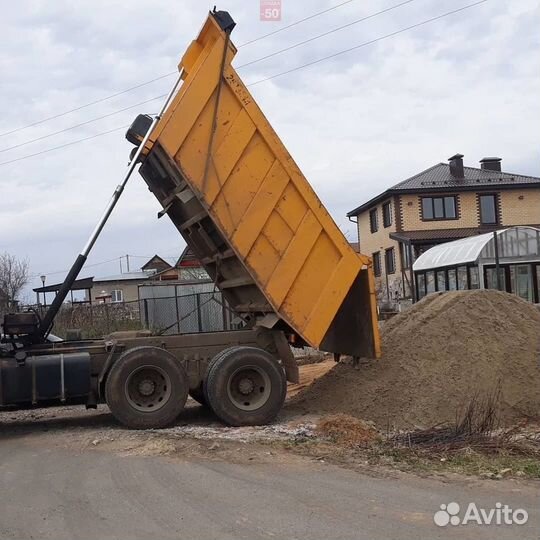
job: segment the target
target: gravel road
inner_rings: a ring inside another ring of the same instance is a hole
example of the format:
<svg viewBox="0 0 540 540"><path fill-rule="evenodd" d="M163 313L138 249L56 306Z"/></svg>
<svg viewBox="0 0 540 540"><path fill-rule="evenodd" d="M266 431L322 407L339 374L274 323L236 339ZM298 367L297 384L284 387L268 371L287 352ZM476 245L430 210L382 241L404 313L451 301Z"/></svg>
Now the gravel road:
<svg viewBox="0 0 540 540"><path fill-rule="evenodd" d="M172 457L128 455L101 448L79 448L53 444L54 438L70 438L69 430L23 437L3 431L0 438L0 482L3 498L0 508L0 538L6 540L36 538L61 540L96 539L242 539L303 539L429 540L451 538L484 540L539 538L538 484L507 481L441 481L400 474L379 477L343 469L326 463L297 458L289 461L268 456L243 463L181 455ZM476 526L436 527L432 517L440 505L452 501L463 504L473 501L490 509L498 502L526 509L530 516L528 524L521 526ZM246 451L240 444L238 452Z"/></svg>

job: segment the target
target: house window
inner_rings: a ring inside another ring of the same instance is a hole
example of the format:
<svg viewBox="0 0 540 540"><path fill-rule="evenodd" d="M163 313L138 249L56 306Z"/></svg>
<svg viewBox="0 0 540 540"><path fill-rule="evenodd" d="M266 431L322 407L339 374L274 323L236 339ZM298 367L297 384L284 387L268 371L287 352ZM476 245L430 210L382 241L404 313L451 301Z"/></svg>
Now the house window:
<svg viewBox="0 0 540 540"><path fill-rule="evenodd" d="M393 247L392 248L386 249L385 252L385 264L386 272L387 274L391 274L395 273L396 268L395 267L395 251Z"/></svg>
<svg viewBox="0 0 540 540"><path fill-rule="evenodd" d="M422 214L422 218L424 221L429 220L442 220L457 219L457 203L456 196L446 196L444 197L422 197L421 202Z"/></svg>
<svg viewBox="0 0 540 540"><path fill-rule="evenodd" d="M409 245L405 244L406 243L401 243L400 245L402 256L402 266L405 270L410 268L410 253L409 249L410 249Z"/></svg>
<svg viewBox="0 0 540 540"><path fill-rule="evenodd" d="M381 274L381 263L380 252L376 252L372 254L373 265L374 275L378 278Z"/></svg>
<svg viewBox="0 0 540 540"><path fill-rule="evenodd" d="M391 226L392 224L392 211L391 202L387 202L382 205L383 218L383 226L386 228Z"/></svg>
<svg viewBox="0 0 540 540"><path fill-rule="evenodd" d="M480 218L481 224L498 224L497 199L497 195L493 194L483 195L479 196Z"/></svg>
<svg viewBox="0 0 540 540"><path fill-rule="evenodd" d="M374 233L378 231L378 217L377 208L373 208L375 209L370 210L369 215L370 225L370 229L371 233Z"/></svg>
<svg viewBox="0 0 540 540"><path fill-rule="evenodd" d="M120 289L116 289L118 290L112 290L111 293L111 302L115 303L122 302L123 302L123 291Z"/></svg>

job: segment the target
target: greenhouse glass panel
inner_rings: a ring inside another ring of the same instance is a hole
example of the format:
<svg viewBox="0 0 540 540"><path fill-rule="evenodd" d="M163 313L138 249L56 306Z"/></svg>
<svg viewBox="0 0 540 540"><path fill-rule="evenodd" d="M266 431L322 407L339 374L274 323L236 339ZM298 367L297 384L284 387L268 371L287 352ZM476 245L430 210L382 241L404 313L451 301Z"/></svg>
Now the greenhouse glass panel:
<svg viewBox="0 0 540 540"><path fill-rule="evenodd" d="M480 288L479 275L479 270L477 266L476 266L469 267L470 284L470 288L473 289L478 289Z"/></svg>
<svg viewBox="0 0 540 540"><path fill-rule="evenodd" d="M485 288L490 289L497 289L496 268L486 268L486 283ZM501 285L501 290L506 290L505 279L505 268L499 268L499 272Z"/></svg>
<svg viewBox="0 0 540 540"><path fill-rule="evenodd" d="M437 272L437 290L439 291L443 291L447 290L446 283L446 272L443 270Z"/></svg>
<svg viewBox="0 0 540 540"><path fill-rule="evenodd" d="M467 268L466 266L463 266L459 267L457 272L458 278L458 289L461 290L466 290L468 289Z"/></svg>
<svg viewBox="0 0 540 540"><path fill-rule="evenodd" d="M420 299L424 297L426 293L425 290L425 274L417 274L417 286L418 298Z"/></svg>
<svg viewBox="0 0 540 540"><path fill-rule="evenodd" d="M428 294L434 292L435 292L435 275L434 271L429 271L431 272L426 272L426 289Z"/></svg>
<svg viewBox="0 0 540 540"><path fill-rule="evenodd" d="M449 269L448 272L448 289L449 291L453 291L457 290L457 278L456 269Z"/></svg>

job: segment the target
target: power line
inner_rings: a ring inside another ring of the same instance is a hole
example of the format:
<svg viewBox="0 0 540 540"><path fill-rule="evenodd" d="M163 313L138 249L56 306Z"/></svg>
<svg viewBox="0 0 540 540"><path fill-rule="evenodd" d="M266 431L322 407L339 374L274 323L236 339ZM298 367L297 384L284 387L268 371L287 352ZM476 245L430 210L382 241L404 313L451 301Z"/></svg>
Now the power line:
<svg viewBox="0 0 540 540"><path fill-rule="evenodd" d="M120 261L126 257L126 254L109 260L89 264L85 264L83 268L85 269ZM43 276L49 276L67 273L70 270L59 270L55 271L46 273L34 274L30 275L29 278L35 278ZM127 255L131 258L136 258L151 259L155 255L149 256L133 255L129 254ZM172 259L177 260L178 256L168 255L160 258L167 259Z"/></svg>
<svg viewBox="0 0 540 540"><path fill-rule="evenodd" d="M47 273L35 274L28 276L31 278L35 278L40 277L43 275L48 277L49 276L67 273L70 270L58 270L60 271L55 271ZM105 261L89 264L85 264L84 267L85 269L88 268L99 266L101 265L119 261L121 257L116 257L116 258Z"/></svg>
<svg viewBox="0 0 540 540"><path fill-rule="evenodd" d="M323 14L327 13L352 2L356 0L348 0L341 3L309 16L289 24L276 30L266 34L260 36L249 41L243 43L237 46L237 48L240 48L258 41L281 32L297 25L308 20L315 18Z"/></svg>
<svg viewBox="0 0 540 540"><path fill-rule="evenodd" d="M44 154L49 152L67 147L73 145L102 136L121 130L126 129L130 126L128 125L119 127L90 136L70 142L38 152L3 162L0 162L0 166L5 165L16 162L26 159Z"/></svg>
<svg viewBox="0 0 540 540"><path fill-rule="evenodd" d="M116 110L112 112L86 121L63 129L58 131L41 136L34 139L23 142L7 148L0 149L0 153L15 149L65 132L72 130L103 119L113 116L120 113L140 106L153 101L164 98L168 94L163 94L149 99L124 108Z"/></svg>
<svg viewBox="0 0 540 540"><path fill-rule="evenodd" d="M256 85L288 74L336 57L352 51L381 41L410 30L424 25L487 2L489 0L481 0L479 1L428 19L407 27L352 47L301 65L253 82L246 85L248 87ZM5 162L0 162L0 166L30 158L52 151L76 144L84 141L102 136L128 127L130 126L123 126L74 141L55 147L51 148L32 154L13 159Z"/></svg>
<svg viewBox="0 0 540 540"><path fill-rule="evenodd" d="M66 111L20 127L6 132L0 133L0 137L6 136L49 121L97 104L101 103L134 90L176 74L177 76L177 71L174 71L155 78L115 93Z"/></svg>
<svg viewBox="0 0 540 540"><path fill-rule="evenodd" d="M272 53L239 66L235 69L241 69L278 55L298 47L316 40L341 30L391 11L410 3L414 2L416 0L407 0L392 6L384 9L372 14L363 17L323 33L314 36L298 43Z"/></svg>
<svg viewBox="0 0 540 540"><path fill-rule="evenodd" d="M406 4L411 3L416 0L407 0L398 4L361 18L339 27L321 34L316 35L311 38L276 52L270 54L237 67L236 69L241 69L264 60L295 48L310 42L361 22L375 17L398 8ZM167 94L163 94L136 104L112 112L86 121L57 131L52 133L41 136L0 150L1 153L34 143L54 136L89 124L112 116L155 100L163 98Z"/></svg>
<svg viewBox="0 0 540 540"><path fill-rule="evenodd" d="M12 134L41 124L80 110L103 102L132 91L157 81L164 79L173 75L177 75L177 71L173 71L144 82L109 95L99 99L51 116L45 118L40 120L14 129L6 132L0 133L0 137ZM267 34L262 35L238 46L240 48L255 42L276 34L301 23L314 18L350 3L356 0L346 0L346 1L304 18L290 24Z"/></svg>
<svg viewBox="0 0 540 540"><path fill-rule="evenodd" d="M296 67L250 83L245 86L253 86L276 78L305 68L336 57L366 46L379 42L407 31L441 19L448 16L482 4L489 0L481 0L479 1L462 7L423 21L399 30L349 48L321 58L301 65Z"/></svg>

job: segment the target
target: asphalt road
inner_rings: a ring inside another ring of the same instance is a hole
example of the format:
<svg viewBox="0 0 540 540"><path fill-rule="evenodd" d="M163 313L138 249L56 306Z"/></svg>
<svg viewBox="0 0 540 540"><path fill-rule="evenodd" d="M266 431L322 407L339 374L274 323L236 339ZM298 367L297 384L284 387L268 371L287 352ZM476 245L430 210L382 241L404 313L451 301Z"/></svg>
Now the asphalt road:
<svg viewBox="0 0 540 540"><path fill-rule="evenodd" d="M58 540L97 539L258 539L274 538L312 540L325 539L414 540L446 538L475 539L536 539L540 537L539 502L537 485L511 482L444 482L407 476L377 478L318 462L259 464L252 462L242 465L216 461L127 456L96 450L75 451L53 448L9 438L0 440L0 483L2 495L0 506L0 538L4 540L37 538ZM499 502L526 509L531 517L525 526L478 526L436 527L432 517L440 504L452 501L467 503L472 501L490 508Z"/></svg>

